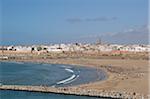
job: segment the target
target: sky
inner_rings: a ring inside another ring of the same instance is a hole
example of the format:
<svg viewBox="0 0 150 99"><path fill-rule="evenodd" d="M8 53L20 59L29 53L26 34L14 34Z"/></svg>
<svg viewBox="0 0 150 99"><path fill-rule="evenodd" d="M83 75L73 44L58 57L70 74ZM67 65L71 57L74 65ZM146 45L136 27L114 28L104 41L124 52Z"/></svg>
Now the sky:
<svg viewBox="0 0 150 99"><path fill-rule="evenodd" d="M138 40L138 43L147 43L148 39L148 31L145 30L144 33L140 29L146 29L148 22L148 0L0 0L0 19L1 45L22 45L39 44L62 43L88 42L95 42L97 38L101 38L104 42L115 43L136 43ZM135 35L134 41L128 38L130 34L134 37ZM122 33L127 41L122 40ZM138 31L138 38L136 37L137 29ZM119 37L115 35L120 35Z"/></svg>

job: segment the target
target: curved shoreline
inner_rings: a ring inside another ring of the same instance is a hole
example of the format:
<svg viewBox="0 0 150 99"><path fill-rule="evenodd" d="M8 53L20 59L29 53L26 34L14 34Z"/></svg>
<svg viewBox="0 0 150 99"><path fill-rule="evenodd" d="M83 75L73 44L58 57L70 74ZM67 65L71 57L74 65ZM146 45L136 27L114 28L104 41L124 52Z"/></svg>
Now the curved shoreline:
<svg viewBox="0 0 150 99"><path fill-rule="evenodd" d="M63 69L67 72L70 73L70 76L59 80L51 85L49 86L57 87L72 87L76 86L81 85L92 83L98 81L102 81L107 79L107 76L106 71L105 73L102 69L98 70L94 68L90 67L77 65L69 64L62 64L42 62L38 61L39 62L29 61L18 61L14 60L8 61L1 61L0 59L0 62L8 63L23 64L30 64L34 63L32 64L43 65L43 64L50 65L48 64L53 65L60 65L61 68L63 65ZM83 74L84 73L88 74L87 73L85 70L85 72L83 71L84 69L88 69L88 72L92 73L92 75L96 75L94 77L96 78L90 78L82 82L83 81L79 78L80 79L76 82L72 84L72 82L76 80L77 78L81 76L82 78L86 79L85 75L84 77ZM4 85L11 85L11 83L7 84ZM72 70L73 67L76 70ZM102 74L105 76L100 76ZM78 69L75 67L79 67ZM82 72L81 71L79 70L82 70ZM15 85L17 84L12 84ZM20 84L23 85L25 84ZM91 68L91 72L90 70ZM81 72L81 74L79 73ZM41 85L43 85L42 83ZM47 84L46 86L48 86ZM64 83L64 86L63 85ZM57 86L58 85L60 86Z"/></svg>
<svg viewBox="0 0 150 99"><path fill-rule="evenodd" d="M80 89L80 90L79 92L79 88L77 92L76 88L71 88L71 86L65 87L55 87L55 85L53 86L38 86L22 85L0 85L0 90L8 90L21 91L25 91L40 92L52 93L59 94L73 95L82 96L98 97L105 98L103 97L108 98L118 98L118 96L114 95L116 96L107 95L108 93L106 93L106 92L102 93L101 92L98 94L92 94L96 92L98 93L100 91L94 91L94 92L90 90L91 91L87 90L89 91L86 90L86 92L84 89ZM75 75L73 70L72 70L69 68L65 68L65 70L73 74L72 75L72 76L66 79L62 80L58 82L56 82L57 85L62 84L70 83L75 80L75 79L79 77L79 75ZM20 64L20 63L23 64L21 63L25 64L23 63L28 62L30 63L29 61L18 61L14 60L16 61L12 60L14 61L8 61L9 62L11 62L15 63L13 62ZM41 64L45 63L43 64L47 63L45 64L49 64L51 63L42 62L38 61L38 62L31 61L31 63L39 63ZM73 65L71 64L60 64L63 65ZM85 66L84 66L78 65L82 67L87 67ZM106 80L107 77L103 79L104 80ZM3 62L7 62L7 61L0 61ZM76 85L74 86L79 86L77 85ZM69 88L69 92L68 90ZM107 94L105 95L106 94L104 94L105 93Z"/></svg>
<svg viewBox="0 0 150 99"><path fill-rule="evenodd" d="M103 70L108 74L108 78L100 82L100 85L105 86L105 85L107 86L109 81L111 81L111 82L115 80L115 78L116 80L120 79L119 77L122 77L122 74L121 76L117 76L117 75L119 74L120 75L119 70L118 72L117 68L111 68L113 67L102 65L104 66L99 66L97 62L95 66L92 65L95 65L91 62L82 63L85 61L81 62L77 62L80 60L74 61L73 61L69 59L69 61L68 61L61 59L64 61L57 61L57 59L47 60L36 60L32 59L34 60L13 60L11 61L26 62L42 63L60 64L68 65L84 66L82 67L86 66L94 68ZM74 87L66 87L68 88L63 87L62 89L65 90L69 88L74 89L70 91L72 91L73 92L77 90L75 89L77 89L81 90L83 94L81 94L81 96L85 94L86 92L86 90L91 90L86 93L90 93L88 92L93 93L100 93L98 94L102 96L100 97L107 97L105 96L110 95L110 97L121 95L120 98L122 98L122 96L129 98L134 98L141 99L142 96L143 98L143 94L137 93L136 91L136 93L132 91L120 90L113 90L113 88L110 90L106 88L106 90L102 88L103 89L98 89L98 90L94 88L95 89L91 88L93 89L85 88L89 86L89 84L81 84L83 85L78 85ZM97 97L97 95L91 95L93 94L87 96ZM70 94L70 92L66 92L66 94ZM79 95L75 93L74 93L73 95ZM96 82L92 82L91 84L94 83L98 83ZM116 75L117 77L118 78L116 78ZM57 91L56 94L58 93ZM144 96L145 98L145 95Z"/></svg>

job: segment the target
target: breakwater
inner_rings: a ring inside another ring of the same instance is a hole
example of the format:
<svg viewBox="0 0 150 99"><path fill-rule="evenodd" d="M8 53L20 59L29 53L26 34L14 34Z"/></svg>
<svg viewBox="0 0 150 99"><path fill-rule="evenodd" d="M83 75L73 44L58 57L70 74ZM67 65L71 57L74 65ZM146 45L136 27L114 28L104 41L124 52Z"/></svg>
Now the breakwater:
<svg viewBox="0 0 150 99"><path fill-rule="evenodd" d="M112 91L98 90L91 90L90 88L90 90L77 87L61 87L55 88L55 87L39 86L32 86L16 85L1 85L0 88L0 90L9 90L24 91L39 92L51 93L60 94L71 95L86 96L94 97L107 98L122 99L128 99L126 98L130 99L128 98L133 99L140 99L141 96L133 93L121 92Z"/></svg>

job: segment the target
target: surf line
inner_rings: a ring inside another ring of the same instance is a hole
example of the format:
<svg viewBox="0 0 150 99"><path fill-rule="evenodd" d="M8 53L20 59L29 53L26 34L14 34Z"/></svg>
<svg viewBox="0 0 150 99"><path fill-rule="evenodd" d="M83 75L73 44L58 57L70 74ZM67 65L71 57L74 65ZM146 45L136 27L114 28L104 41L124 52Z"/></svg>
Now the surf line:
<svg viewBox="0 0 150 99"><path fill-rule="evenodd" d="M55 84L65 84L70 83L75 80L76 77L79 77L79 75L77 75L73 74L72 76L64 80L58 82ZM74 71L70 69L66 68L65 70L69 72L74 73Z"/></svg>
<svg viewBox="0 0 150 99"><path fill-rule="evenodd" d="M65 70L69 72L74 73L74 71L70 69L66 68Z"/></svg>

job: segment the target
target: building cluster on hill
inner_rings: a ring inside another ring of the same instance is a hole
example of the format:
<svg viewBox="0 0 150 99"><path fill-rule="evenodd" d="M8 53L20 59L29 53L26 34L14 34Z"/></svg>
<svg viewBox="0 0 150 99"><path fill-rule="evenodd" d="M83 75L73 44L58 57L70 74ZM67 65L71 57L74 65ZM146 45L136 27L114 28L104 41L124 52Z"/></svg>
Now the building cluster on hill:
<svg viewBox="0 0 150 99"><path fill-rule="evenodd" d="M82 52L86 51L90 51L107 52L115 51L130 52L150 52L150 45L127 45L111 44L86 44L76 43L74 44L58 44L44 45L40 45L24 46L0 46L0 50L5 51L21 51L19 52L23 51L27 52L38 51L43 52L41 51L46 52L66 52L70 51L71 52L78 51Z"/></svg>

